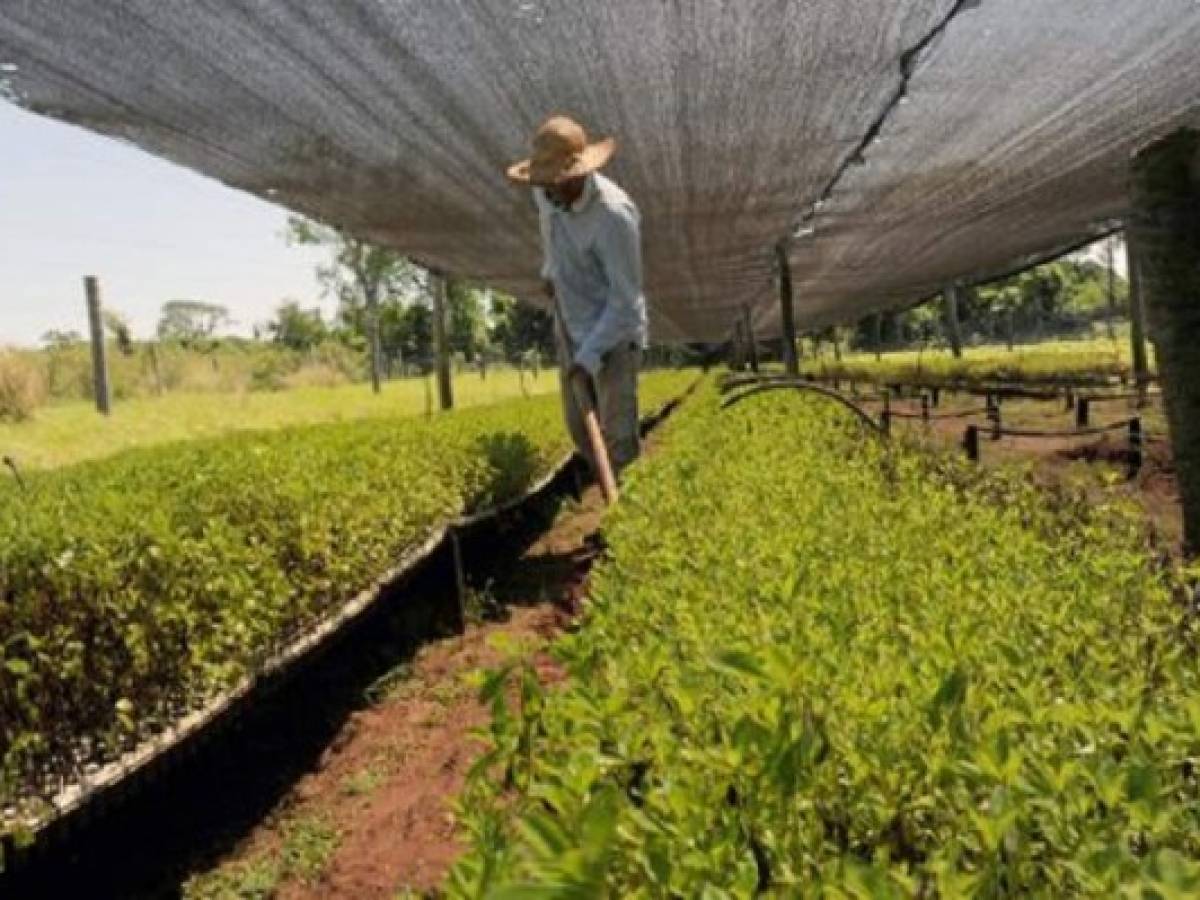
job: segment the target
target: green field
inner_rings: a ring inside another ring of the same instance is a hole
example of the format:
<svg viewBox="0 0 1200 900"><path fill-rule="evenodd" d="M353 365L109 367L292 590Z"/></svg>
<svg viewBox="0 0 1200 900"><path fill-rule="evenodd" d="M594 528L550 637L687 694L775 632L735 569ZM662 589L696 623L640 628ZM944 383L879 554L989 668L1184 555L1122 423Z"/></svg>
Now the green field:
<svg viewBox="0 0 1200 900"><path fill-rule="evenodd" d="M1196 896L1200 888L1200 676L1194 652L1200 634L1180 584L1145 551L1143 524L1132 509L1033 486L1022 470L984 469L898 441L881 443L836 405L812 396L769 394L721 411L710 384L667 423L655 455L632 470L620 505L605 523L609 555L593 574L583 621L554 647L569 677L545 689L524 658L482 680L483 697L491 704L490 747L459 806L472 846L446 885L451 897L801 897Z"/></svg>
<svg viewBox="0 0 1200 900"><path fill-rule="evenodd" d="M0 424L0 455L11 455L22 468L46 468L104 456L127 449L173 441L212 437L231 431L423 414L427 408L427 388L436 407L437 400L432 378L388 381L378 397L364 384L349 384L332 387L301 387L273 392L222 392L170 393L160 397L137 397L115 403L111 417L99 416L92 404L75 401L40 407L31 421ZM460 374L454 378L455 405L465 408L523 396L522 385L530 396L558 391L557 370L542 370L538 377L499 367L482 380L478 374Z"/></svg>
<svg viewBox="0 0 1200 900"><path fill-rule="evenodd" d="M1074 376L1106 377L1127 375L1131 370L1129 341L1093 339L1084 341L1056 341L1016 346L1011 352L1004 346L991 345L965 348L962 358L957 359L945 348L936 348L920 351L909 350L883 353L879 359L872 353L859 352L844 354L840 361L827 353L819 358L810 357L801 361L802 374L870 381L943 381L955 379L1035 381Z"/></svg>

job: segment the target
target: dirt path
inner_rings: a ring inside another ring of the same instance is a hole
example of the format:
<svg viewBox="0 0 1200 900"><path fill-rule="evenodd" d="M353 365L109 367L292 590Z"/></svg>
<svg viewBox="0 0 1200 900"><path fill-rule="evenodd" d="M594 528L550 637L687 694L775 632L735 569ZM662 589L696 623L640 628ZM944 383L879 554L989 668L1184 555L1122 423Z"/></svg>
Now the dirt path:
<svg viewBox="0 0 1200 900"><path fill-rule="evenodd" d="M248 835L216 869L192 879L184 893L194 897L393 898L408 889L418 895L439 885L461 848L451 804L483 746L471 733L489 718L467 678L477 670L499 664L505 658L495 643L518 644L531 653L548 681L559 674L543 649L577 611L588 570L596 554L594 537L602 514L602 499L593 487L576 503L567 503L550 529L477 596L477 608L498 618L469 626L465 634L426 645L412 660L380 679L370 692L374 704L352 715L311 772L297 783L265 822Z"/></svg>

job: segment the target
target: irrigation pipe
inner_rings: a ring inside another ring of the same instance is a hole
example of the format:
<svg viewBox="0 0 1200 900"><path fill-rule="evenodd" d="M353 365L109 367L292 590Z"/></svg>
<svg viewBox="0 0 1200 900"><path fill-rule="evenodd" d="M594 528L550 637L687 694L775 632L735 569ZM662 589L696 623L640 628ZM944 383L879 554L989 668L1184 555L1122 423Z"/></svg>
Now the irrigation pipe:
<svg viewBox="0 0 1200 900"><path fill-rule="evenodd" d="M724 399L721 403L721 410L727 409L753 396L770 391L781 390L796 390L818 394L838 402L855 414L861 422L880 435L886 435L886 430L882 423L876 421L861 407L845 396L824 386L803 380L790 379L786 380L772 379L753 385L747 390Z"/></svg>

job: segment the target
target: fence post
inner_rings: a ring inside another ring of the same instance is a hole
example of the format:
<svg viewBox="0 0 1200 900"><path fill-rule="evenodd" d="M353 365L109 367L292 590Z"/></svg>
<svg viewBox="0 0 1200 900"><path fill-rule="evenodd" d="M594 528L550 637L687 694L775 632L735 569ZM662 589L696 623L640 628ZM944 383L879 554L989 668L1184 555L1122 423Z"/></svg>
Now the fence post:
<svg viewBox="0 0 1200 900"><path fill-rule="evenodd" d="M930 422L930 399L928 394L923 393L920 398L921 406L921 413L922 421L927 424Z"/></svg>
<svg viewBox="0 0 1200 900"><path fill-rule="evenodd" d="M446 330L446 300L448 280L446 276L430 271L432 294L432 306L433 320L432 324L433 340L436 357L436 369L439 403L440 409L449 410L453 408L453 393L448 340Z"/></svg>
<svg viewBox="0 0 1200 900"><path fill-rule="evenodd" d="M1143 445L1144 439L1140 417L1133 417L1128 424L1129 456L1129 468L1128 477L1132 480L1137 476L1143 463Z"/></svg>
<svg viewBox="0 0 1200 900"><path fill-rule="evenodd" d="M939 407L940 403L940 387L933 387L931 391L931 396L932 406L935 408Z"/></svg>
<svg viewBox="0 0 1200 900"><path fill-rule="evenodd" d="M1073 389L1067 388L1065 392L1065 411L1069 412L1074 410L1076 401Z"/></svg>
<svg viewBox="0 0 1200 900"><path fill-rule="evenodd" d="M93 366L93 386L97 410L104 415L109 415L111 411L111 403L99 284L95 276L86 276L84 281L89 324L92 362Z"/></svg>
<svg viewBox="0 0 1200 900"><path fill-rule="evenodd" d="M980 456L979 447L979 431L977 425L971 424L966 427L963 440L963 445L967 458L972 461L977 462Z"/></svg>
<svg viewBox="0 0 1200 900"><path fill-rule="evenodd" d="M1078 397L1076 403L1076 428L1083 428L1089 426L1090 422L1090 402L1088 398L1084 397Z"/></svg>
<svg viewBox="0 0 1200 900"><path fill-rule="evenodd" d="M886 388L882 392L883 400L883 407L880 420L882 430L884 434L890 434L891 426L891 420L890 389Z"/></svg>

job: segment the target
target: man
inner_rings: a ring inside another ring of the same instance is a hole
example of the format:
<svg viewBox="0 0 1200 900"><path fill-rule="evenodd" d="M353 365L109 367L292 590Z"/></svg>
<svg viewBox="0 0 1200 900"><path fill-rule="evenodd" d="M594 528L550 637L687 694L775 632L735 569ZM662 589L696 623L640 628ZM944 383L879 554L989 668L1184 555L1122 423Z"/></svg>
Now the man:
<svg viewBox="0 0 1200 900"><path fill-rule="evenodd" d="M646 306L642 290L640 215L634 203L615 183L598 172L616 152L613 138L590 143L582 126L565 116L548 118L533 137L533 156L508 168L508 177L514 182L532 187L540 221L545 261L541 271L547 297L555 302L561 391L566 424L574 442L595 470L580 409L569 381L579 369L587 373L595 387L597 410L612 466L617 472L634 460L639 450L637 392L638 371L647 336Z"/></svg>

